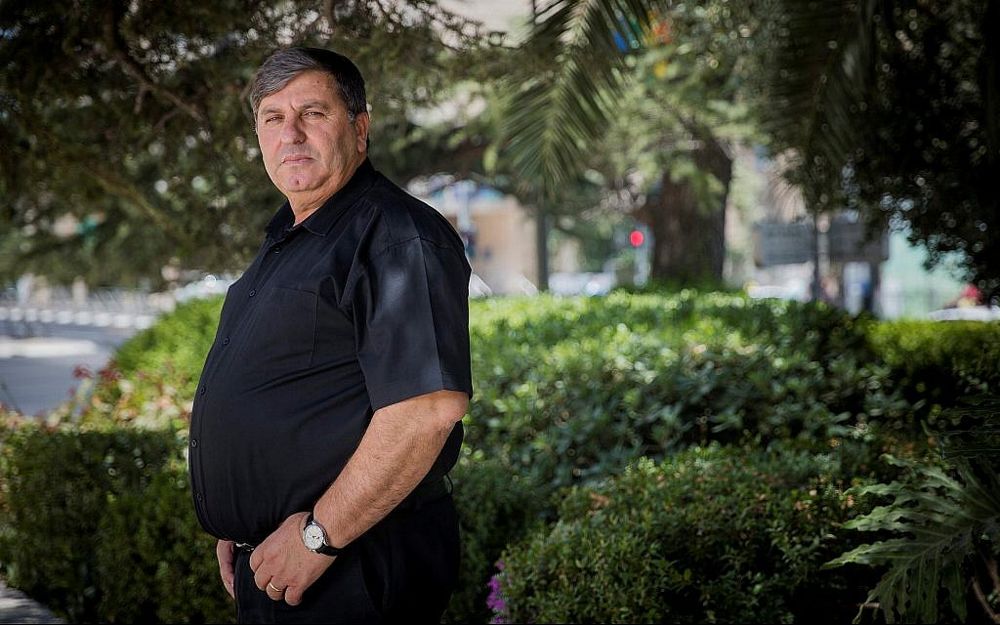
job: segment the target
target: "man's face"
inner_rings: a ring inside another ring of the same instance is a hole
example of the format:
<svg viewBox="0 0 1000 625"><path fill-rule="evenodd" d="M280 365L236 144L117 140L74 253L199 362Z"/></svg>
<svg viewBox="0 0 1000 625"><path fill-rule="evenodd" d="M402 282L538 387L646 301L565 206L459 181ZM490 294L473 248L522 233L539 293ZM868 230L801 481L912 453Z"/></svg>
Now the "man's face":
<svg viewBox="0 0 1000 625"><path fill-rule="evenodd" d="M368 113L359 114L353 123L332 77L320 71L307 71L295 77L283 89L265 97L260 104L256 120L258 138L266 170L273 183L290 201L293 208L315 208L343 186L365 157L368 126Z"/></svg>

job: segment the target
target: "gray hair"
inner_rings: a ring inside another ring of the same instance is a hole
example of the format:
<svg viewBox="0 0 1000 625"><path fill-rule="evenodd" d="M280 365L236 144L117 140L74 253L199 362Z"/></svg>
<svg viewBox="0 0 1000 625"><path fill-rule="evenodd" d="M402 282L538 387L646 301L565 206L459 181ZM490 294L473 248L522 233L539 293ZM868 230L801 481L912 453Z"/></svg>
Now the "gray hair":
<svg viewBox="0 0 1000 625"><path fill-rule="evenodd" d="M264 98L283 89L286 85L301 73L316 70L332 76L352 122L358 115L367 111L367 104L364 79L359 69L350 59L333 51L317 48L296 47L277 51L264 61L254 76L249 97L255 125L260 104Z"/></svg>

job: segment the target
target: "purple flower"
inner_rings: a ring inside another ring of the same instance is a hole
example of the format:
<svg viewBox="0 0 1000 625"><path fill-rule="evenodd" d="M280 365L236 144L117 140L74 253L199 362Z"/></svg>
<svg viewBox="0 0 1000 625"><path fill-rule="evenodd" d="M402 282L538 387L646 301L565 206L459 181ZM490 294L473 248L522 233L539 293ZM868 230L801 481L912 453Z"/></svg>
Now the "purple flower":
<svg viewBox="0 0 1000 625"><path fill-rule="evenodd" d="M490 622L492 624L503 624L508 623L509 613L506 601L503 595L501 577L505 567L503 561L498 561L495 565L500 572L492 576L488 584L489 593L487 599L487 606L494 614Z"/></svg>

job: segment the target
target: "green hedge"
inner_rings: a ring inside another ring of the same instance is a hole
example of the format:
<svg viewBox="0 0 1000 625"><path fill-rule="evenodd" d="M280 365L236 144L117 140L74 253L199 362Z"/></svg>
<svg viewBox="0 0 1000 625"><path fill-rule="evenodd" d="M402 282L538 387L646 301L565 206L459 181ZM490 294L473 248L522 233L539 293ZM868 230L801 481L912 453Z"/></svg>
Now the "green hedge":
<svg viewBox="0 0 1000 625"><path fill-rule="evenodd" d="M97 571L101 621L115 623L216 623L233 622L235 615L233 603L221 584L215 553L216 540L202 530L195 517L186 470L183 464L174 462L157 475L146 489L125 494L115 500L101 517L98 533Z"/></svg>
<svg viewBox="0 0 1000 625"><path fill-rule="evenodd" d="M128 533L109 541L101 541L98 531L103 516L120 496L145 492L176 447L173 434L120 429L110 432L83 432L72 430L51 430L38 426L26 425L6 434L0 458L0 486L3 503L0 524L0 564L6 581L75 622L93 622L102 618L97 555L99 549L114 549L131 539ZM116 574L128 576L132 573L126 568Z"/></svg>
<svg viewBox="0 0 1000 625"><path fill-rule="evenodd" d="M7 581L73 622L222 622L232 618L233 610L219 580L214 555L215 542L200 529L193 511L184 462L179 451L184 444L171 432L119 428L111 431L82 431L70 426L50 428L25 423L4 432L0 466L0 567Z"/></svg>
<svg viewBox="0 0 1000 625"><path fill-rule="evenodd" d="M839 525L859 512L861 505L844 495L845 475L853 472L837 456L713 447L690 449L659 464L643 458L620 475L590 486L574 487L560 505L558 521L538 530L504 554L493 603L499 622L627 623L631 622L732 623L849 622L871 581L871 575L820 572L821 565L842 551L846 543Z"/></svg>
<svg viewBox="0 0 1000 625"><path fill-rule="evenodd" d="M942 322L909 320L873 324L868 331L872 348L891 369L908 399L924 408L921 413L933 421L940 416L941 409L953 405L957 397L982 394L1000 394L1000 322Z"/></svg>
<svg viewBox="0 0 1000 625"><path fill-rule="evenodd" d="M661 457L692 444L767 442L792 438L824 441L875 425L894 431L920 432L891 377L889 367L874 359L865 334L869 323L821 305L754 301L736 296L684 292L674 296L616 294L600 301L548 298L483 303L473 311L474 373L477 393L467 425L467 444L507 459L515 471L556 488L621 470L627 462L641 456Z"/></svg>
<svg viewBox="0 0 1000 625"><path fill-rule="evenodd" d="M459 515L462 547L458 588L453 595L444 618L445 622L456 623L487 622L491 616L486 603L488 589L486 583L494 571L494 564L507 545L521 538L532 528L541 523L545 514L551 507L544 490L523 477L512 473L504 463L480 453L463 455L453 473L455 504Z"/></svg>
<svg viewBox="0 0 1000 625"><path fill-rule="evenodd" d="M685 291L673 294L613 294L605 298L536 298L474 301L470 310L476 395L466 422L466 445L454 478L463 531L463 576L446 618L454 623L486 620L485 596L493 565L505 548L541 522L557 519L557 493L619 474L640 458L669 459L692 445L795 446L805 455L852 450L859 475L867 475L886 432L903 441L923 435L918 409L925 394L944 407L980 382L995 384L996 325L886 324L847 315L825 306L747 299L737 295ZM192 392L215 330L221 299L187 303L124 345L115 357L117 365L101 373L79 423L86 432L18 433L14 439L51 436L42 456L68 458L102 454L72 450L102 436L169 441L154 471L107 481L103 465L83 462L80 471L34 460L36 449L20 442L3 449L0 560L9 581L77 620L220 621L232 613L218 583L211 541L194 523L185 476L178 462L189 422ZM57 480L76 494L49 504L51 516L76 515L89 519L80 553L69 556L80 575L66 573L58 556L37 551L33 561L18 543L30 530L31 497L13 494L43 492ZM137 542L113 541L128 528L137 528ZM183 588L193 607L177 603L176 588ZM162 554L139 545L172 544ZM961 381L934 386L940 377ZM113 579L100 572L127 571ZM143 580L131 587L121 579Z"/></svg>
<svg viewBox="0 0 1000 625"><path fill-rule="evenodd" d="M117 367L125 376L131 376L141 371L148 372L158 371L167 363L177 372L190 376L198 376L215 335L221 310L222 299L218 297L203 299L194 299L179 305L172 313L163 316L151 327L136 334L117 349L114 358ZM193 385L188 391L193 394Z"/></svg>

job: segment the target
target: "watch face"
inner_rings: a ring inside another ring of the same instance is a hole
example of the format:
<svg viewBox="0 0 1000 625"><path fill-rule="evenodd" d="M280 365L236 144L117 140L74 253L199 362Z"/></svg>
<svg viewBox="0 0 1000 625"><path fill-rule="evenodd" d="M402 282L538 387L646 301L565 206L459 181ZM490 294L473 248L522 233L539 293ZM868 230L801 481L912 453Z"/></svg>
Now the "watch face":
<svg viewBox="0 0 1000 625"><path fill-rule="evenodd" d="M314 524L308 524L303 531L303 542L307 548L314 551L323 546L325 542L322 528Z"/></svg>

